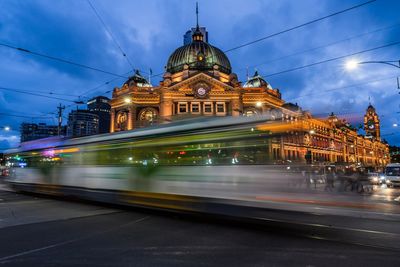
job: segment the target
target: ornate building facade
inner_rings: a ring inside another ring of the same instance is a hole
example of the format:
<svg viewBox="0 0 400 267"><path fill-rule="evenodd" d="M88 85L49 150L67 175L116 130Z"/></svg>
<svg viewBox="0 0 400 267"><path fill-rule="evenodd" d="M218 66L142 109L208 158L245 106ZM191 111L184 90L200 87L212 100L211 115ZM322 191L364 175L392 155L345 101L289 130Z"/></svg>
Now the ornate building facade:
<svg viewBox="0 0 400 267"><path fill-rule="evenodd" d="M198 25L192 35L192 42L178 48L170 55L162 81L156 86L152 86L138 71L119 88L115 88L112 95L110 132L130 130L158 123L186 117L201 116L252 116L260 114L268 114L277 121L285 122L284 135L273 139L271 149L271 158L278 160L305 161L308 157L311 161L338 162L361 164L368 166L385 166L389 161L388 145L380 142L379 119L373 106L368 107L365 119L365 126L366 136L361 135L347 123L333 114L325 119L316 118L296 105L284 101L279 90L273 87L260 76L257 72L242 85L239 81L237 75L233 73L230 62L226 55L219 49L206 42Z"/></svg>

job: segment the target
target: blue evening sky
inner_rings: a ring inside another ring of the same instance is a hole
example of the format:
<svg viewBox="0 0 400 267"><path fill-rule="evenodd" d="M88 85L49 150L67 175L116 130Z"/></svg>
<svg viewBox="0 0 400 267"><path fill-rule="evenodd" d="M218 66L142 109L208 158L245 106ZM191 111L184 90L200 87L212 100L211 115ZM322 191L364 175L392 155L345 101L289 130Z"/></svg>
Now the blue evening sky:
<svg viewBox="0 0 400 267"><path fill-rule="evenodd" d="M270 38L252 45L227 53L235 72L241 81L246 81L246 67L252 75L256 68L274 88L279 88L285 100L299 104L302 108L320 116L333 112L356 125L361 123L370 98L382 121L382 136L392 144L400 144L400 130L392 125L400 122L400 97L395 76L400 76L400 69L381 64L368 64L350 72L344 68L345 59L335 60L322 64L272 76L277 72L394 43L400 41L400 0L379 0L373 3L290 32ZM131 68L110 36L104 29L86 0L0 0L0 43L28 49L32 51L65 59L114 73L121 74L128 72ZM93 4L136 69L148 72L152 69L154 74L162 73L169 55L182 44L184 33L195 24L195 0L162 0L131 1L91 0ZM209 42L223 50L263 37L361 3L367 0L220 0L199 0L200 25L206 27L209 33ZM124 83L124 78L116 79L108 84L104 84L115 76L54 61L0 46L0 87L11 88L72 100L90 90L82 99L102 94ZM21 122L45 122L51 124L57 124L55 114L58 103L70 106L71 102L18 93L0 89L0 149L17 146L19 139L19 126ZM382 60L400 60L400 43L361 54L350 58L359 61ZM65 117L77 105L72 105L64 113ZM157 85L161 77L153 77L152 83ZM13 130L6 132L4 126L10 126Z"/></svg>

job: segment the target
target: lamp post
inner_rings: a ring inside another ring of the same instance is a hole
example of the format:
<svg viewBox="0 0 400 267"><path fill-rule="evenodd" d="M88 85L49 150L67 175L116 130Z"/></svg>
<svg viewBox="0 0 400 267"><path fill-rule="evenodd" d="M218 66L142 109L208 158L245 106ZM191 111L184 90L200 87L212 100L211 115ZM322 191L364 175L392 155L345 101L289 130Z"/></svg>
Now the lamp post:
<svg viewBox="0 0 400 267"><path fill-rule="evenodd" d="M384 64L392 66L398 68L400 68L400 60L396 61L368 61L358 62L354 60L350 60L345 63L346 69L351 70L355 69L359 66L357 65L366 64Z"/></svg>
<svg viewBox="0 0 400 267"><path fill-rule="evenodd" d="M350 60L345 63L345 68L348 70L353 70L357 68L358 68L359 65L364 64L383 64L398 68L400 69L400 60L396 61L365 61L359 62L355 60ZM400 80L398 76L397 78L397 86L400 91ZM399 93L400 95L400 92Z"/></svg>

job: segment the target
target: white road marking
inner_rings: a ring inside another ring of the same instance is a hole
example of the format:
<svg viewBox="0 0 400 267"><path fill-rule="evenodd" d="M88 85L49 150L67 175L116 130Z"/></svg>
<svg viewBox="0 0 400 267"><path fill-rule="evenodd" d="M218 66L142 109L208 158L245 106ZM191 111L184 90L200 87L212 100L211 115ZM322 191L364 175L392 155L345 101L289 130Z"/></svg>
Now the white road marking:
<svg viewBox="0 0 400 267"><path fill-rule="evenodd" d="M91 238L95 236L99 235L116 230L116 229L124 227L128 225L137 223L146 220L150 216L146 216L144 217L136 220L110 229L109 230L98 233L93 234L83 237L70 240L62 242L47 246L35 249L30 250L15 254L0 258L0 264L4 263L8 260L22 256L26 255L52 248L57 247L71 243Z"/></svg>

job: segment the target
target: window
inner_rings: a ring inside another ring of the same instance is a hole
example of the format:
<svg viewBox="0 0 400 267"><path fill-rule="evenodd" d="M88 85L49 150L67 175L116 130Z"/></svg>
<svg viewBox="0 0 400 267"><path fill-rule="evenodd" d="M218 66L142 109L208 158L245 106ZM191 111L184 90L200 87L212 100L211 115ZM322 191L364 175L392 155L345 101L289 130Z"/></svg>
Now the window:
<svg viewBox="0 0 400 267"><path fill-rule="evenodd" d="M178 114L182 113L186 113L188 110L188 106L187 102L179 102L178 105Z"/></svg>
<svg viewBox="0 0 400 267"><path fill-rule="evenodd" d="M224 114L226 113L225 108L225 103L221 102L217 102L216 105L216 113L219 114Z"/></svg>
<svg viewBox="0 0 400 267"><path fill-rule="evenodd" d="M201 113L200 112L200 103L198 102L195 102L191 103L191 112L195 114Z"/></svg>
<svg viewBox="0 0 400 267"><path fill-rule="evenodd" d="M204 112L205 114L209 114L213 112L213 106L211 102L205 102L204 105Z"/></svg>

